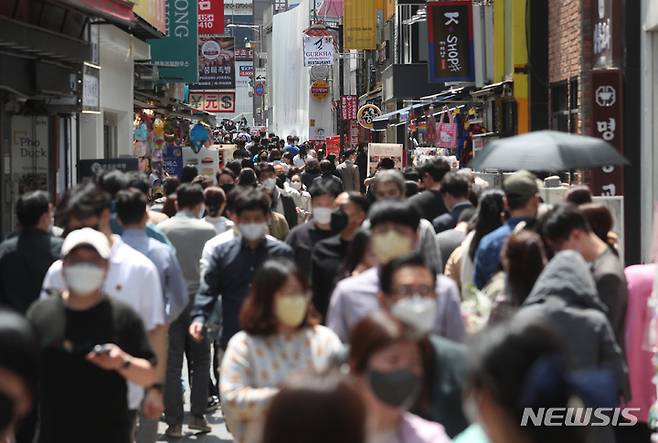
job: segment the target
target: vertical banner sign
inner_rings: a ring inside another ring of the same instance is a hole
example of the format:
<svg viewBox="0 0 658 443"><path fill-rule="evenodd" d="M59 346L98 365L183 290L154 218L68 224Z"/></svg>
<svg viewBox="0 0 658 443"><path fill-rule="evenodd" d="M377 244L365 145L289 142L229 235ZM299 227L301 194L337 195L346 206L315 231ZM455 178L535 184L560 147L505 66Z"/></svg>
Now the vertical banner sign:
<svg viewBox="0 0 658 443"><path fill-rule="evenodd" d="M224 34L224 0L198 0L198 31L199 35L219 35Z"/></svg>
<svg viewBox="0 0 658 443"><path fill-rule="evenodd" d="M472 0L463 0L461 1L435 2L427 4L428 13L429 67L429 82L434 83L439 83L463 81L475 81L475 75L472 15Z"/></svg>
<svg viewBox="0 0 658 443"><path fill-rule="evenodd" d="M233 37L204 36L199 38L198 47L199 62L198 65L199 77L198 82L190 85L190 90L231 89L235 89L235 46Z"/></svg>
<svg viewBox="0 0 658 443"><path fill-rule="evenodd" d="M344 11L343 18L344 22L343 31L343 37L344 49L353 49L357 50L376 49L376 0L344 0Z"/></svg>
<svg viewBox="0 0 658 443"><path fill-rule="evenodd" d="M341 115L343 120L356 120L358 111L358 100L357 96L353 95L346 96L341 96Z"/></svg>
<svg viewBox="0 0 658 443"><path fill-rule="evenodd" d="M624 150L623 141L623 80L621 71L617 69L607 69L605 70L592 70L592 79L593 101L592 105L593 123L592 128L594 137L600 138L608 142L623 155ZM592 190L595 195L608 196L624 195L623 184L623 170L621 166L607 166L592 170Z"/></svg>
<svg viewBox="0 0 658 443"><path fill-rule="evenodd" d="M591 18L593 25L592 48L594 57L593 62L594 68L610 68L615 66L619 66L623 59L623 53L624 47L622 41L613 37L622 35L623 31L623 24L622 20L623 14L622 7L622 2L618 0L593 0L592 5Z"/></svg>
<svg viewBox="0 0 658 443"><path fill-rule="evenodd" d="M198 58L197 54L198 36L198 21L197 0L168 0L167 6L168 28L166 37L161 39L148 40L151 47L151 55L152 63L159 67L160 83L178 83L195 82L198 78Z"/></svg>
<svg viewBox="0 0 658 443"><path fill-rule="evenodd" d="M303 38L304 66L329 65L333 65L334 53L334 44L332 36L315 36L305 35Z"/></svg>

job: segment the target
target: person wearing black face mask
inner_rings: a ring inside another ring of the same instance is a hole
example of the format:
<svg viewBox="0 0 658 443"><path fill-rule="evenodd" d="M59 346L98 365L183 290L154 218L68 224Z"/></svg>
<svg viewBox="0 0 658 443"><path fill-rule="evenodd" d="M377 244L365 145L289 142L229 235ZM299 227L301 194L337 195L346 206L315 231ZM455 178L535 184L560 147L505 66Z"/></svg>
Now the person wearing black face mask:
<svg viewBox="0 0 658 443"><path fill-rule="evenodd" d="M441 443L451 441L440 424L427 421L408 412L411 408L425 397L429 382L423 374L429 373L424 366L425 359L419 342L410 338L408 332L403 324L389 315L380 311L360 321L352 331L350 352L348 361L350 370L362 391L368 411L367 429L368 441L392 441L426 443Z"/></svg>
<svg viewBox="0 0 658 443"><path fill-rule="evenodd" d="M357 192L345 192L338 195L334 203L336 208L331 215L331 230L339 234L317 243L313 249L311 260L311 278L313 294L313 302L317 310L324 318L328 309L329 299L335 285L335 280L342 260L346 253L352 238L368 215L369 204L365 196Z"/></svg>
<svg viewBox="0 0 658 443"><path fill-rule="evenodd" d="M217 174L217 181L220 187L224 192L227 196L235 187L235 174L229 169L225 169L218 173Z"/></svg>

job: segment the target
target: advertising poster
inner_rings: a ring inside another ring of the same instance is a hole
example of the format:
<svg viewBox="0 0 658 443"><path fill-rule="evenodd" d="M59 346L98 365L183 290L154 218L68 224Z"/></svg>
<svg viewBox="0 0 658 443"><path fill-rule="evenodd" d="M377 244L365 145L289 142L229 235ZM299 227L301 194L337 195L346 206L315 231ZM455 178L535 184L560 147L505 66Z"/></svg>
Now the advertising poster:
<svg viewBox="0 0 658 443"><path fill-rule="evenodd" d="M198 82L189 85L191 90L235 89L235 41L233 37L202 36L198 40Z"/></svg>
<svg viewBox="0 0 658 443"><path fill-rule="evenodd" d="M218 150L218 162L220 170L224 168L227 163L233 160L233 153L237 150L237 146L233 144L223 144L219 145L214 145L210 147Z"/></svg>
<svg viewBox="0 0 658 443"><path fill-rule="evenodd" d="M344 20L343 35L344 49L353 49L357 50L372 49L376 49L376 21L377 17L376 8L377 4L376 0L344 0Z"/></svg>
<svg viewBox="0 0 658 443"><path fill-rule="evenodd" d="M329 65L333 65L334 55L334 44L332 36L315 36L305 35L303 38L304 66Z"/></svg>
<svg viewBox="0 0 658 443"><path fill-rule="evenodd" d="M224 34L224 0L198 0L198 29L199 35L215 35Z"/></svg>
<svg viewBox="0 0 658 443"><path fill-rule="evenodd" d="M167 175L180 177L182 174L183 165L182 150L181 146L172 144L168 144L163 151L163 170Z"/></svg>
<svg viewBox="0 0 658 443"><path fill-rule="evenodd" d="M400 170L403 166L403 144L368 143L368 169L370 175L376 170L379 161L385 158L391 158L395 163L395 168Z"/></svg>
<svg viewBox="0 0 658 443"><path fill-rule="evenodd" d="M216 179L215 174L219 169L219 150L214 147L206 148L208 147L202 147L197 154L194 152L191 147L184 147L182 150L183 164L195 166L198 170L200 175L210 177L214 182Z"/></svg>
<svg viewBox="0 0 658 443"><path fill-rule="evenodd" d="M463 81L475 81L474 53L472 21L472 0L463 0L461 1L436 2L427 4L429 52L429 81L433 83L439 83Z"/></svg>
<svg viewBox="0 0 658 443"><path fill-rule="evenodd" d="M193 0L168 0L168 17L169 29L165 38L148 40L151 50L151 59L153 64L159 67L160 83L184 83L197 81L199 73L197 48L198 42L198 28L197 21L198 17L197 2Z"/></svg>
<svg viewBox="0 0 658 443"><path fill-rule="evenodd" d="M36 190L48 190L49 184L49 151L48 116L12 116L11 121L11 133L12 159L11 170L14 182L16 186L15 191L19 195Z"/></svg>
<svg viewBox="0 0 658 443"><path fill-rule="evenodd" d="M326 145L326 154L327 156L331 155L335 155L338 160L340 157L340 136L334 136L326 137L325 141Z"/></svg>

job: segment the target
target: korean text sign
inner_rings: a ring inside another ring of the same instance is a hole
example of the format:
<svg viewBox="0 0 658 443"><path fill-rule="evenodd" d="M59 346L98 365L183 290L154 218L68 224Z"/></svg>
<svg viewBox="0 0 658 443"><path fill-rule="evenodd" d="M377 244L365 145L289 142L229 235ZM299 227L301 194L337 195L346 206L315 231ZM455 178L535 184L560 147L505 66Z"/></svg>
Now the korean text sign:
<svg viewBox="0 0 658 443"><path fill-rule="evenodd" d="M235 73L235 45L233 37L203 36L199 38L198 46L199 64L198 62L199 78L198 82L190 85L190 90L235 89L236 82Z"/></svg>
<svg viewBox="0 0 658 443"><path fill-rule="evenodd" d="M475 66L472 21L472 1L468 0L458 1L428 3L427 7L428 11L429 66L429 82L440 83L462 81L475 81Z"/></svg>
<svg viewBox="0 0 658 443"><path fill-rule="evenodd" d="M224 34L224 0L198 0L198 31L199 35L219 35Z"/></svg>

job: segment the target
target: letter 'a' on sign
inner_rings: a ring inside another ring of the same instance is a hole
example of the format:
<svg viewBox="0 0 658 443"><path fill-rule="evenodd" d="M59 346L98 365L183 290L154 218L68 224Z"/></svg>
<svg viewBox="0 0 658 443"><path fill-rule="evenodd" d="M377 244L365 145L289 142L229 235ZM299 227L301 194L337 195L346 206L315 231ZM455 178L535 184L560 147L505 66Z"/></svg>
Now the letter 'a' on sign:
<svg viewBox="0 0 658 443"><path fill-rule="evenodd" d="M429 52L429 82L434 83L457 82L475 82L475 63L473 37L472 8L472 0L462 0L460 1L430 2L427 5Z"/></svg>

